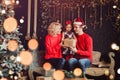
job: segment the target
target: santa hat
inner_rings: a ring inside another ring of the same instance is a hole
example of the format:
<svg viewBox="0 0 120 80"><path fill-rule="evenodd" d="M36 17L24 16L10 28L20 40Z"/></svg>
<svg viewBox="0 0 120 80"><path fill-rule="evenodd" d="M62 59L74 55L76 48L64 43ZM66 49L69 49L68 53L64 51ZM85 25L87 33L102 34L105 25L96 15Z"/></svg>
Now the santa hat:
<svg viewBox="0 0 120 80"><path fill-rule="evenodd" d="M83 20L79 17L80 18L75 19L73 24L81 25L84 26L85 25Z"/></svg>
<svg viewBox="0 0 120 80"><path fill-rule="evenodd" d="M75 19L73 24L76 24L82 26L82 28L87 29L87 27L84 22L80 17L79 17Z"/></svg>
<svg viewBox="0 0 120 80"><path fill-rule="evenodd" d="M67 20L66 23L66 25L71 24L73 23L69 20Z"/></svg>

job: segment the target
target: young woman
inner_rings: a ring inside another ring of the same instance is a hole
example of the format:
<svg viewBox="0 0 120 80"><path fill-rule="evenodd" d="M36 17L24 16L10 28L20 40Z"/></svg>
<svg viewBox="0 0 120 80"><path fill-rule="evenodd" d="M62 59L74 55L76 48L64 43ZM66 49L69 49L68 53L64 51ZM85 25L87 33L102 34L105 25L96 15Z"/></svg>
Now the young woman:
<svg viewBox="0 0 120 80"><path fill-rule="evenodd" d="M45 57L46 61L50 63L51 64L53 68L58 69L63 69L64 63L65 63L65 59L62 57L61 44L60 45L61 41L61 37L62 39L60 32L58 34L58 28L61 28L62 26L60 23L56 22L52 22L48 27L48 34L46 35L45 42L45 46L46 50Z"/></svg>

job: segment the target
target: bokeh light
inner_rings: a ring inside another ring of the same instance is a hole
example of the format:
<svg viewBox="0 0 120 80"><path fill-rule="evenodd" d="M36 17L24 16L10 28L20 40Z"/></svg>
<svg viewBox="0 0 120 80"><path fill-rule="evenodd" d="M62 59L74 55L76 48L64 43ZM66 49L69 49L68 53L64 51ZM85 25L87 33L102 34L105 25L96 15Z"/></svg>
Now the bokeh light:
<svg viewBox="0 0 120 80"><path fill-rule="evenodd" d="M109 74L109 70L107 68L105 71L105 75L108 76Z"/></svg>
<svg viewBox="0 0 120 80"><path fill-rule="evenodd" d="M6 78L1 78L0 80L9 80Z"/></svg>
<svg viewBox="0 0 120 80"><path fill-rule="evenodd" d="M44 63L43 66L44 70L46 70L46 71L51 69L52 67L50 63L48 62Z"/></svg>
<svg viewBox="0 0 120 80"><path fill-rule="evenodd" d="M3 9L1 13L4 14L6 13L6 10Z"/></svg>
<svg viewBox="0 0 120 80"><path fill-rule="evenodd" d="M65 74L64 76L64 72L60 70L56 70L53 74L53 78L56 80L64 80Z"/></svg>
<svg viewBox="0 0 120 80"><path fill-rule="evenodd" d="M21 60L20 56L17 56L16 59L17 62L20 62Z"/></svg>
<svg viewBox="0 0 120 80"><path fill-rule="evenodd" d="M21 18L20 21L20 23L24 23L24 19Z"/></svg>
<svg viewBox="0 0 120 80"><path fill-rule="evenodd" d="M30 39L28 43L28 45L29 49L34 50L38 48L38 41L35 39Z"/></svg>
<svg viewBox="0 0 120 80"><path fill-rule="evenodd" d="M117 7L117 5L113 5L113 8L116 9Z"/></svg>
<svg viewBox="0 0 120 80"><path fill-rule="evenodd" d="M9 5L15 3L15 0L3 0L3 3L7 5Z"/></svg>
<svg viewBox="0 0 120 80"><path fill-rule="evenodd" d="M17 50L18 46L18 42L15 40L9 40L8 44L8 48L7 46L8 50L13 51Z"/></svg>
<svg viewBox="0 0 120 80"><path fill-rule="evenodd" d="M81 75L82 74L82 70L79 68L75 68L73 72L73 74L77 77Z"/></svg>
<svg viewBox="0 0 120 80"><path fill-rule="evenodd" d="M14 80L18 80L18 76L14 76Z"/></svg>
<svg viewBox="0 0 120 80"><path fill-rule="evenodd" d="M27 66L31 64L33 60L33 55L28 51L21 51L19 56L20 56L21 61L20 61L23 65L27 65Z"/></svg>
<svg viewBox="0 0 120 80"><path fill-rule="evenodd" d="M9 70L9 73L10 75L14 73L12 70Z"/></svg>
<svg viewBox="0 0 120 80"><path fill-rule="evenodd" d="M115 50L119 50L119 46L115 43L112 43L111 46L112 49Z"/></svg>
<svg viewBox="0 0 120 80"><path fill-rule="evenodd" d="M18 5L20 3L19 0L16 0L16 4Z"/></svg>
<svg viewBox="0 0 120 80"><path fill-rule="evenodd" d="M118 74L120 74L120 67L117 71Z"/></svg>
<svg viewBox="0 0 120 80"><path fill-rule="evenodd" d="M114 78L115 77L111 74L109 77L110 80L113 80Z"/></svg>
<svg viewBox="0 0 120 80"><path fill-rule="evenodd" d="M15 18L11 17L10 17L6 19L5 20L3 24L3 26L6 32L10 32L8 33L15 31L15 30L17 27L17 20Z"/></svg>

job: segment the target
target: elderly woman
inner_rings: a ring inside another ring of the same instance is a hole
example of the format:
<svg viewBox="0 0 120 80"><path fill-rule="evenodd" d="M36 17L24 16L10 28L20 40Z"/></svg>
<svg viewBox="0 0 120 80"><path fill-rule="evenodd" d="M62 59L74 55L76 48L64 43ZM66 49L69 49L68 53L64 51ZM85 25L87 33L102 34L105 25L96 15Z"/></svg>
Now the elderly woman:
<svg viewBox="0 0 120 80"><path fill-rule="evenodd" d="M65 60L62 56L61 46L60 42L61 44L61 37L62 39L60 32L58 32L62 30L61 29L62 25L60 23L56 22L52 22L48 27L48 34L46 35L45 42L45 46L46 50L45 57L46 61L50 63L51 64L53 68L58 69L62 69L64 65L65 61Z"/></svg>

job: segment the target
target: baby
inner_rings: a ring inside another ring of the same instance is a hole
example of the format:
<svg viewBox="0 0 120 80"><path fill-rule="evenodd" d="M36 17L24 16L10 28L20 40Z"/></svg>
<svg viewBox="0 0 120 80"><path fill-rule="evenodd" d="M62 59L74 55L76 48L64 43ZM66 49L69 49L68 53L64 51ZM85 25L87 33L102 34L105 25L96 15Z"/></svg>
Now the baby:
<svg viewBox="0 0 120 80"><path fill-rule="evenodd" d="M66 59L66 55L72 54L73 56L74 52L70 50L70 47L68 47L64 46L64 40L67 39L75 39L76 40L75 34L73 33L72 28L72 24L70 20L67 20L66 23L65 27L65 31L62 32L62 42L63 50L62 48L63 54L63 55Z"/></svg>

